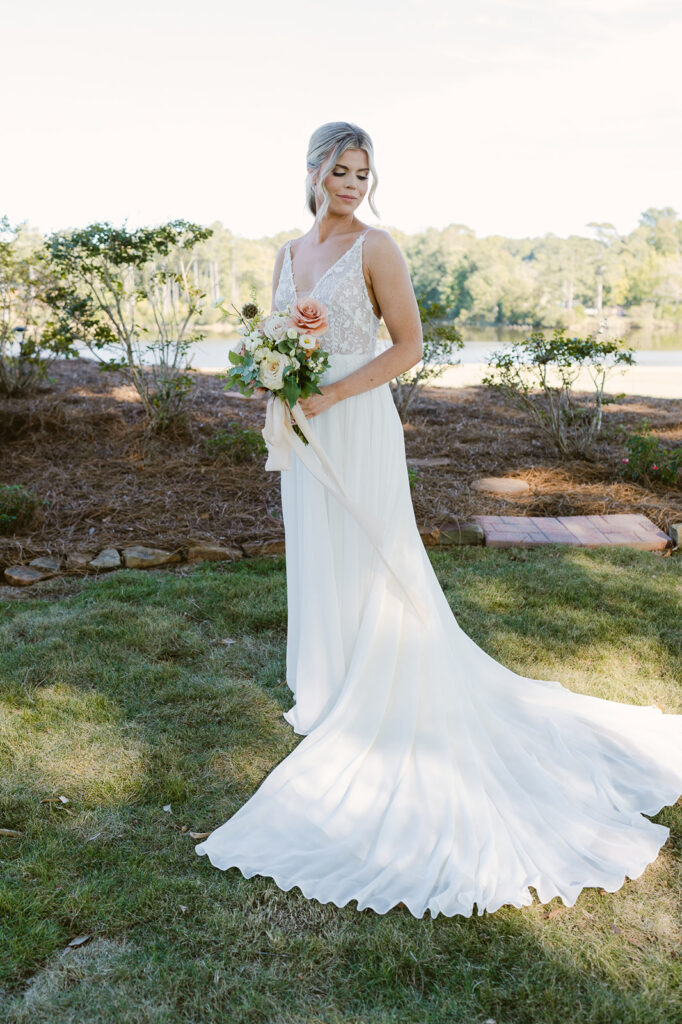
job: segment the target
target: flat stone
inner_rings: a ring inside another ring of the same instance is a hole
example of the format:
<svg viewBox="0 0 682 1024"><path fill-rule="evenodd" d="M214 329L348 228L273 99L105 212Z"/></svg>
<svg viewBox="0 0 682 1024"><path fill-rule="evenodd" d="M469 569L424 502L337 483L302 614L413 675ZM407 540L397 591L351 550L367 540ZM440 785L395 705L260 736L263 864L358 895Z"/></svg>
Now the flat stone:
<svg viewBox="0 0 682 1024"><path fill-rule="evenodd" d="M136 545L123 550L123 559L126 567L131 568L149 568L181 561L181 555L177 552L171 552L161 549L152 548L140 545Z"/></svg>
<svg viewBox="0 0 682 1024"><path fill-rule="evenodd" d="M58 573L61 567L61 560L59 557L46 555L47 556L39 556L30 560L29 565L41 570L44 570L45 573L52 574Z"/></svg>
<svg viewBox="0 0 682 1024"><path fill-rule="evenodd" d="M65 558L65 568L68 569L81 568L87 566L90 562L92 557L91 553L81 552L68 552Z"/></svg>
<svg viewBox="0 0 682 1024"><path fill-rule="evenodd" d="M440 534L438 528L420 528L419 533L425 547L434 547L439 545L440 541Z"/></svg>
<svg viewBox="0 0 682 1024"><path fill-rule="evenodd" d="M118 568L122 565L119 553L116 549L108 548L99 552L97 556L88 563L92 568L105 570Z"/></svg>
<svg viewBox="0 0 682 1024"><path fill-rule="evenodd" d="M225 547L217 545L203 544L198 544L188 548L187 555L188 562L205 561L238 560L242 558L243 554L240 549L233 547Z"/></svg>
<svg viewBox="0 0 682 1024"><path fill-rule="evenodd" d="M530 490L530 486L525 480L509 477L485 477L473 481L470 486L473 490L505 496L513 496L525 493Z"/></svg>
<svg viewBox="0 0 682 1024"><path fill-rule="evenodd" d="M35 567L18 565L5 568L4 573L5 579L13 586L26 586L47 578L50 574L42 571Z"/></svg>
<svg viewBox="0 0 682 1024"><path fill-rule="evenodd" d="M485 538L485 534L481 524L474 522L449 524L438 527L439 535L439 541L441 545L480 545L484 544Z"/></svg>
<svg viewBox="0 0 682 1024"><path fill-rule="evenodd" d="M419 468L441 467L450 465L452 460L447 457L417 457L413 458L407 458L407 465Z"/></svg>
<svg viewBox="0 0 682 1024"><path fill-rule="evenodd" d="M285 539L267 539L262 541L245 542L242 546L245 554L250 557L257 557L263 555L280 554L285 553Z"/></svg>
<svg viewBox="0 0 682 1024"><path fill-rule="evenodd" d="M670 535L675 546L682 547L682 523L671 524L670 531Z"/></svg>

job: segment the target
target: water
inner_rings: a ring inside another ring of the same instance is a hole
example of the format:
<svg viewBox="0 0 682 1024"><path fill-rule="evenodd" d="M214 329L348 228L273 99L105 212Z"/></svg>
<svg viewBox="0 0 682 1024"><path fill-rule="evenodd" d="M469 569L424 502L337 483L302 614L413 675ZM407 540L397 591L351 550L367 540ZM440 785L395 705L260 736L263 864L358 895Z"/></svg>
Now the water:
<svg viewBox="0 0 682 1024"><path fill-rule="evenodd" d="M656 332L637 329L624 336L623 342L636 350L635 361L638 366L682 366L682 332ZM463 365L486 363L491 354L508 344L525 338L528 332L502 327L467 327L462 331L465 347L454 355ZM219 334L209 334L201 341L194 344L190 350L192 367L202 370L224 371L229 367L228 352L240 337L236 333L231 335ZM86 358L92 354L83 346L78 345L79 352ZM102 349L101 354L105 359L117 353ZM567 335L578 334L569 330Z"/></svg>

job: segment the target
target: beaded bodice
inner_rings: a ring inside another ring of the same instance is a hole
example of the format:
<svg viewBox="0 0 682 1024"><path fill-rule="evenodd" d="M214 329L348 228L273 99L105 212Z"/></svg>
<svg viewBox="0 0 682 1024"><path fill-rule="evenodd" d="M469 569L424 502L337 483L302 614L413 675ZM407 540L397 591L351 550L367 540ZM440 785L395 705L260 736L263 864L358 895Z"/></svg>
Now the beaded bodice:
<svg viewBox="0 0 682 1024"><path fill-rule="evenodd" d="M373 355L377 346L377 333L380 320L376 317L369 298L362 268L362 244L368 228L355 241L318 280L310 293L299 298L313 297L324 303L328 310L329 330L319 337L320 346L331 353L338 354L348 353ZM297 299L289 240L286 244L286 249L275 296L275 309L282 310L288 302L293 306Z"/></svg>

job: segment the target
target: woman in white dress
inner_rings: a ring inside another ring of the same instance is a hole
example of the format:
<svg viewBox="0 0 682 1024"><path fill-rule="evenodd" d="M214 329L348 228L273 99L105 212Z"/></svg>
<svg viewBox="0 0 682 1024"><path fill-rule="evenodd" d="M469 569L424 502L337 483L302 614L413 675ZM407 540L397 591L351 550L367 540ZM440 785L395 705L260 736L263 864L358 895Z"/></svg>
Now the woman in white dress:
<svg viewBox="0 0 682 1024"><path fill-rule="evenodd" d="M389 233L368 227L355 216L373 174L370 205L376 185L372 140L356 125L332 121L312 134L308 156L308 203L316 221L308 233L279 249L273 275L273 310L311 296L328 306L329 329L319 340L331 357L318 394L300 401L310 431L323 448L351 500L378 529L372 536L341 500L296 456L281 474L288 600L286 668L295 703L284 717L304 739L270 774L242 808L194 848L216 867L272 877L281 889L299 888L308 897L342 906L353 900L382 914L402 902L416 917L493 912L506 903L520 908L533 902L532 886L543 904L557 896L570 907L586 885L614 891L641 874L667 840L670 830L647 819L682 794L682 716L578 694L556 682L523 678L495 661L459 629L421 541L412 508L402 426L387 382L419 361L422 349L420 320L407 266ZM381 316L392 340L382 352L376 336Z"/></svg>

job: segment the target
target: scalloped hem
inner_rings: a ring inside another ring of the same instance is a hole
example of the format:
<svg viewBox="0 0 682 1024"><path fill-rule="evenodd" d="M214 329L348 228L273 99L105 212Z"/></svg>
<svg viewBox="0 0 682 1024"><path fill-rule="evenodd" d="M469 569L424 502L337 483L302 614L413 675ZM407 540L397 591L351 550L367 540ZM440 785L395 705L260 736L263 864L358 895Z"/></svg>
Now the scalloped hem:
<svg viewBox="0 0 682 1024"><path fill-rule="evenodd" d="M219 855L213 854L200 843L194 847L198 856L207 856L212 866L224 871L237 868L246 879L256 876L272 879L279 888L286 893L297 887L305 898L314 900L323 905L330 903L341 909L355 900L358 911L371 910L379 915L383 915L400 906L404 906L414 918L423 919L428 911L432 919L440 915L447 917L462 916L470 919L474 914L474 907L477 916L494 913L507 905L519 909L533 905L536 899L539 904L546 905L558 896L565 907L573 907L584 890L588 888L599 888L613 894L621 889L627 880L636 880L655 861L670 835L670 830L666 828L666 836L636 865L615 877L611 875L595 876L580 884L572 899L568 899L556 887L550 894L540 879L530 882L515 895L500 899L488 900L487 905L471 897L457 909L458 899L448 900L448 908L441 907L438 896L421 908L397 896L385 905L352 895L340 901L332 895L326 897L316 890L316 884L285 878L266 869L252 869L245 866L243 859L221 863ZM674 801L662 803L658 809L675 804L682 794L678 794ZM535 898L530 890L530 886L537 891ZM542 899L539 894L540 890L544 892L546 898Z"/></svg>

